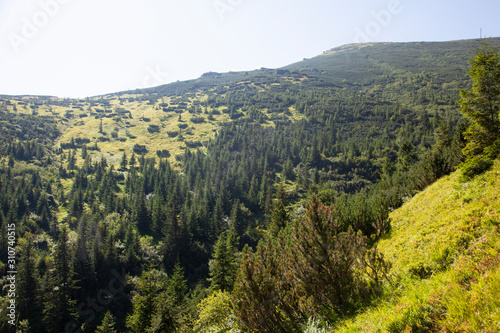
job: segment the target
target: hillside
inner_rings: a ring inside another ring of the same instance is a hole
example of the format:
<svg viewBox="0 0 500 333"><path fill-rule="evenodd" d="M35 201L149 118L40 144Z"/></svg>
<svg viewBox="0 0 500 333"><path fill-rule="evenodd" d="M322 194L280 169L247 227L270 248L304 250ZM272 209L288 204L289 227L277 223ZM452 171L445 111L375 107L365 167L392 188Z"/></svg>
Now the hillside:
<svg viewBox="0 0 500 333"><path fill-rule="evenodd" d="M432 132L442 120L455 127L459 118L455 110L459 89L467 87L469 83L465 74L468 59L479 45L475 40L440 43L383 43L345 48L275 70L265 69L247 72L222 73L207 73L198 79L142 90L132 91L78 100L62 99L50 97L3 97L4 110L53 117L59 121L62 134L58 142L65 148L72 138L81 144L98 145L100 154L110 162L118 163L125 152L129 157L135 149L146 157L172 156L177 167L186 149L207 148L209 142L221 128L234 121L257 123L263 128L296 123L296 128L335 127L335 136L341 138L334 150L321 144L325 157L344 156L351 151L374 155L378 159L386 157L393 161L398 148L392 145L407 136L418 149L428 148L433 139ZM367 138L381 140L384 148L395 147L382 154L375 146L368 148ZM360 174L361 178L373 181L373 177ZM490 40L493 45L500 44L499 38ZM427 133L414 131L420 125Z"/></svg>
<svg viewBox="0 0 500 333"><path fill-rule="evenodd" d="M435 331L458 332L498 332L500 320L499 302L500 298L500 228L500 164L498 160L493 169L469 182L463 183L459 181L460 172L456 172L443 178L412 198L401 207L390 214L392 230L378 245L379 249L392 264L390 275L392 284L374 307L344 323L338 332L414 332Z"/></svg>
<svg viewBox="0 0 500 333"><path fill-rule="evenodd" d="M92 332L105 323L120 332L205 331L247 331L299 332L315 318L352 331L376 329L398 331L411 327L455 327L457 306L431 296L457 293L468 285L471 299L486 278L496 252L479 253L483 244L496 241L496 228L473 224L491 215L492 224L498 218L494 190L498 168L466 184L458 183L456 174L449 176L464 159L466 121L458 109L459 89L470 89L472 81L467 75L468 59L475 54L479 40L438 43L376 43L344 46L284 68L224 73L205 73L198 79L151 88L78 99L66 99L49 96L0 96L0 231L12 233L18 248L18 318L26 331L48 332L63 331L69 326ZM0 238L0 258L6 258L12 243ZM107 292L99 307L91 307L88 301ZM4 278L0 304L7 305L7 282ZM4 277L12 262L0 260L0 272ZM7 331L6 316L2 316L0 331ZM489 42L500 46L500 37ZM492 198L482 201L483 191ZM383 312L388 320L376 320ZM440 282L455 287L442 289Z"/></svg>
<svg viewBox="0 0 500 333"><path fill-rule="evenodd" d="M69 143L72 138L88 144L99 144L101 153L111 162L118 163L123 152L130 156L135 145L144 145L145 157L154 157L165 148L172 157L181 156L186 148L205 147L221 127L234 120L257 120L263 127L299 121L311 114L304 109L325 109L330 112L341 103L351 115L344 116L337 111L338 119L333 122L345 125L344 134L358 141L367 134L376 137L383 133L374 132L373 126L380 128L381 122L388 120L396 123L409 117L417 124L423 120L435 127L439 118L456 123L454 112L459 89L467 87L468 81L465 75L467 61L479 45L475 40L436 43L379 43L357 46L341 47L316 57L278 69L263 69L249 72L207 73L198 79L147 89L76 100L30 96L11 97L3 96L5 110L55 117L61 122L62 134L59 143ZM362 129L359 137L353 136L353 128ZM494 46L500 44L500 38L490 40ZM429 144L413 140L416 145ZM102 132L98 131L102 120Z"/></svg>

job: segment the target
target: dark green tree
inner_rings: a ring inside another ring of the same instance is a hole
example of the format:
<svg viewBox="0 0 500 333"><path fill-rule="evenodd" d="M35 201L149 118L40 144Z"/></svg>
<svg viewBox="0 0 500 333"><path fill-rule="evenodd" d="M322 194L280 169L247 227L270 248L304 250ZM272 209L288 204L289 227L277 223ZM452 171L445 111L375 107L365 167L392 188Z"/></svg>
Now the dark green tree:
<svg viewBox="0 0 500 333"><path fill-rule="evenodd" d="M283 166L283 170L282 172L284 176L285 176L287 180L293 180L295 179L295 175L293 169L293 164L292 160L288 157Z"/></svg>
<svg viewBox="0 0 500 333"><path fill-rule="evenodd" d="M236 249L235 244L237 241L236 231L232 228L227 231L220 234L214 247L213 257L209 264L211 289L216 290L231 291L233 287L237 272Z"/></svg>
<svg viewBox="0 0 500 333"><path fill-rule="evenodd" d="M186 304L186 297L188 290L187 283L184 276L184 271L178 262L175 264L172 275L168 280L168 285L158 296L155 300L155 308L154 315L151 322L151 327L146 331L152 333L169 332L175 332L179 326Z"/></svg>
<svg viewBox="0 0 500 333"><path fill-rule="evenodd" d="M133 219L136 224L138 231L142 234L149 233L151 226L151 215L149 211L147 206L145 197L144 192L140 191L136 196L132 214Z"/></svg>
<svg viewBox="0 0 500 333"><path fill-rule="evenodd" d="M316 140L317 139L314 139L309 149L309 153L307 159L308 164L312 167L318 167L320 164L321 160L321 156L318 148L318 144Z"/></svg>
<svg viewBox="0 0 500 333"><path fill-rule="evenodd" d="M136 164L136 160L135 155L133 152L129 161L129 166L130 168L134 168Z"/></svg>
<svg viewBox="0 0 500 333"><path fill-rule="evenodd" d="M188 291L187 282L186 282L183 269L177 261L174 267L172 274L168 281L167 291L173 296L174 302L176 306L183 306L186 300L186 296Z"/></svg>
<svg viewBox="0 0 500 333"><path fill-rule="evenodd" d="M287 199L287 194L283 183L280 183L277 190L273 204L273 208L271 214L271 222L269 226L269 231L271 235L276 236L281 230L285 228L290 221L289 211Z"/></svg>
<svg viewBox="0 0 500 333"><path fill-rule="evenodd" d="M35 266L35 256L32 236L27 233L26 238L19 239L19 245L20 259L18 269L18 290L17 295L18 307L20 315L20 319L27 319L33 329L39 330L41 303L40 293L40 287Z"/></svg>
<svg viewBox="0 0 500 333"><path fill-rule="evenodd" d="M486 148L490 148L489 151L493 158L497 156L500 150L500 121L499 117L500 107L500 52L495 48L490 47L487 43L483 41L483 46L469 62L471 68L468 73L472 80L472 90L461 90L460 94L461 98L459 102L461 106L461 111L469 120L472 123L464 134L467 141L467 144L464 150L464 154L468 157L480 155L484 153Z"/></svg>
<svg viewBox="0 0 500 333"><path fill-rule="evenodd" d="M61 332L65 330L65 326L69 323L78 321L78 317L76 303L74 296L77 289L74 277L74 273L68 235L69 229L67 225L62 224L54 254L54 268L51 274L49 283L48 285L49 289L46 295L44 311L44 320L46 328L50 332Z"/></svg>
<svg viewBox="0 0 500 333"><path fill-rule="evenodd" d="M121 163L120 161L120 166L121 170L125 171L127 167L128 164L126 152L124 152L122 156Z"/></svg>
<svg viewBox="0 0 500 333"><path fill-rule="evenodd" d="M500 121L499 117L500 109L500 52L495 48L490 47L484 40L483 42L482 49L478 50L476 56L470 60L470 64L471 68L468 73L472 80L472 91L462 90L460 94L461 98L459 102L461 106L461 113L465 115L469 121L470 125L463 133L466 143L465 147L462 151L466 158L465 162L460 165L462 173L462 180L467 180L489 169L494 163L493 159L500 155Z"/></svg>
<svg viewBox="0 0 500 333"><path fill-rule="evenodd" d="M112 315L110 311L107 311L100 325L96 328L95 333L117 333L117 331L115 328L115 319L113 315Z"/></svg>
<svg viewBox="0 0 500 333"><path fill-rule="evenodd" d="M407 171L411 165L415 163L417 161L418 157L416 153L414 145L408 140L405 139L400 147L398 154L398 160L399 168L404 171Z"/></svg>
<svg viewBox="0 0 500 333"><path fill-rule="evenodd" d="M84 144L83 144L81 152L81 157L84 161L88 155L87 148L88 147Z"/></svg>
<svg viewBox="0 0 500 333"><path fill-rule="evenodd" d="M155 300L159 290L165 282L165 278L161 273L156 270L149 268L144 271L139 279L135 293L132 299L132 303L133 309L132 313L128 315L126 322L126 326L134 332L141 333L145 332L150 327L152 318L155 310Z"/></svg>

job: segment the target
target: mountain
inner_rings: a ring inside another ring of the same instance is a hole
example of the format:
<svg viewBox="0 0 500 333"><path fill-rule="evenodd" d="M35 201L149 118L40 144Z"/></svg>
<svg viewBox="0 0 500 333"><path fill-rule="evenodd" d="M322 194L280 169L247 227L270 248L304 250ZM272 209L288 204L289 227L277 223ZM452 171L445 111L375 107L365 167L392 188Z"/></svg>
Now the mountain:
<svg viewBox="0 0 500 333"><path fill-rule="evenodd" d="M120 331L225 330L244 324L248 330L295 332L317 317L350 331L368 325L390 331L439 325L459 330L442 308L452 309L451 303L435 301L423 287L456 277L455 266L461 264L460 253L478 245L487 233L447 219L467 204L474 203L464 214L486 207L496 221L495 208L477 199L478 179L464 185L455 181L456 174L432 184L453 172L463 159L465 121L458 109L459 89L471 89L467 62L482 44L474 40L443 42L353 44L332 49L316 57L276 69L203 74L200 78L146 89L114 93L82 99L66 99L48 96L0 96L0 228L6 235L13 224L19 248L19 282L18 313L25 330L48 332L84 326L95 331L102 321ZM396 313L399 306L405 310L379 323L374 318L383 312ZM5 237L0 242L2 258L7 258L11 246ZM482 184L489 192L495 173L487 173ZM332 258L346 258L356 266L342 267ZM9 264L2 259L0 270L5 276ZM9 294L1 293L0 301L6 308ZM9 327L3 315L0 330L7 332ZM418 212L425 209L421 216L436 216L436 220L422 220ZM331 258L321 253L325 248L336 253ZM464 271L478 263L472 256ZM500 47L500 38L491 38L489 43ZM487 277L474 274L469 282ZM448 242L438 236L441 226ZM460 283L449 294L460 293ZM335 272L348 272L334 280Z"/></svg>
<svg viewBox="0 0 500 333"><path fill-rule="evenodd" d="M263 126L274 126L310 117L304 109L322 109L340 119L336 123L341 124L347 137L352 136L352 129L361 124L361 138L352 137L356 140L379 134L372 131L381 131L380 123L392 118L395 123L409 116L417 125L422 118L434 125L438 117L454 117L459 89L467 87L469 83L466 75L467 61L479 45L477 40L462 41L434 43L382 43L344 47L307 60L278 69L263 69L249 72L207 73L198 79L170 84L150 89L131 91L79 100L48 98L16 97L11 99L20 111L31 113L34 109L38 115L54 115L68 126L59 142L65 143L78 138L88 143L97 142L101 147L101 152L111 161L117 162L123 151L130 155L135 144L145 145L148 152L145 156L155 156L161 145L166 147L172 156L181 155L186 146L204 147L222 125L233 120L256 119ZM185 134L187 145L178 139L174 132L180 131L178 125L188 125ZM105 135L98 132L101 118ZM499 45L500 39L491 39L492 44ZM360 108L369 114L360 114ZM351 105L357 104L354 111ZM180 115L182 121L176 122Z"/></svg>

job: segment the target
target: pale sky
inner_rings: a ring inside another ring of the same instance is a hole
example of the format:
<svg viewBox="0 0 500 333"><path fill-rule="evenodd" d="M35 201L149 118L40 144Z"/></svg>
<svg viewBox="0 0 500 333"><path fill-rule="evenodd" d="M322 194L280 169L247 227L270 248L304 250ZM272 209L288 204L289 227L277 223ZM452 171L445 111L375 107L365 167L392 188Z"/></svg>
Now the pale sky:
<svg viewBox="0 0 500 333"><path fill-rule="evenodd" d="M494 0L266 0L0 0L0 94L53 95L61 97L86 97L126 90L155 86L179 80L193 79L208 71L224 72L256 69L261 67L278 68L317 55L328 49L353 42L383 41L390 42L417 41L439 41L478 38L482 27L483 36L500 37L500 0Z"/></svg>

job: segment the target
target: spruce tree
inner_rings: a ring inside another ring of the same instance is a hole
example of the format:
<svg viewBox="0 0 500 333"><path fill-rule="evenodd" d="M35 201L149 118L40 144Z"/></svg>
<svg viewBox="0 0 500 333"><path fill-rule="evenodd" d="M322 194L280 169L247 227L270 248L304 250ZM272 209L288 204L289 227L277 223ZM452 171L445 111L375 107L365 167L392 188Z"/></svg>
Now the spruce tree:
<svg viewBox="0 0 500 333"><path fill-rule="evenodd" d="M186 280L185 280L183 268L180 265L178 261L174 267L174 269L171 277L169 278L167 291L172 295L176 306L182 306L185 302L188 289Z"/></svg>
<svg viewBox="0 0 500 333"><path fill-rule="evenodd" d="M128 163L126 153L124 152L121 160L120 165L121 170L126 170Z"/></svg>
<svg viewBox="0 0 500 333"><path fill-rule="evenodd" d="M139 232L142 235L150 231L151 223L151 215L147 207L144 192L140 191L136 196L132 214L133 214L133 218Z"/></svg>
<svg viewBox="0 0 500 333"><path fill-rule="evenodd" d="M407 171L411 165L415 163L418 159L418 157L416 153L414 145L408 140L404 140L404 141L401 146L398 153L398 160L399 168L403 171Z"/></svg>
<svg viewBox="0 0 500 333"><path fill-rule="evenodd" d="M285 228L290 221L288 204L287 199L287 194L283 183L280 183L277 192L275 196L275 200L273 203L273 208L271 214L271 222L269 226L269 231L272 236L276 236L281 230Z"/></svg>
<svg viewBox="0 0 500 333"><path fill-rule="evenodd" d="M40 329L39 325L40 323L40 296L39 283L35 266L35 255L32 237L29 233L26 237L19 240L19 245L20 259L18 269L18 284L17 293L18 307L21 319L27 319L33 329Z"/></svg>
<svg viewBox="0 0 500 333"><path fill-rule="evenodd" d="M132 153L131 157L128 163L129 163L129 167L132 168L134 168L136 164L136 160L135 155L136 154Z"/></svg>
<svg viewBox="0 0 500 333"><path fill-rule="evenodd" d="M132 300L133 312L127 317L126 322L127 327L131 329L134 332L141 333L146 331L150 325L155 306L155 298L158 291L156 278L154 270L148 269L143 272L139 280L136 292Z"/></svg>
<svg viewBox="0 0 500 333"><path fill-rule="evenodd" d="M96 329L95 333L117 333L117 331L115 328L115 319L113 315L112 315L110 311L107 311L101 323Z"/></svg>
<svg viewBox="0 0 500 333"><path fill-rule="evenodd" d="M231 291L233 288L237 270L236 251L237 235L235 230L231 227L228 231L221 233L214 247L213 259L209 262L211 289L216 290Z"/></svg>
<svg viewBox="0 0 500 333"><path fill-rule="evenodd" d="M467 141L467 144L464 150L464 154L468 157L480 155L488 148L488 153L493 158L499 154L500 150L500 121L499 117L500 109L500 52L496 49L491 47L485 42L483 42L482 48L478 50L476 56L469 61L471 67L468 73L472 80L472 90L461 90L460 94L461 98L459 102L461 106L461 111L469 120L472 123L464 134Z"/></svg>
<svg viewBox="0 0 500 333"><path fill-rule="evenodd" d="M155 310L151 321L151 325L147 331L148 333L175 332L179 326L182 314L184 312L186 303L186 297L188 289L183 270L178 261L175 266L171 277L168 279L167 286L155 299Z"/></svg>
<svg viewBox="0 0 500 333"><path fill-rule="evenodd" d="M72 256L69 246L68 225L62 224L54 254L54 269L51 274L49 283L48 285L49 289L45 300L44 319L46 327L49 332L60 332L64 331L67 324L73 322L77 322L78 317L77 313L76 302L74 295L77 289L72 262Z"/></svg>

